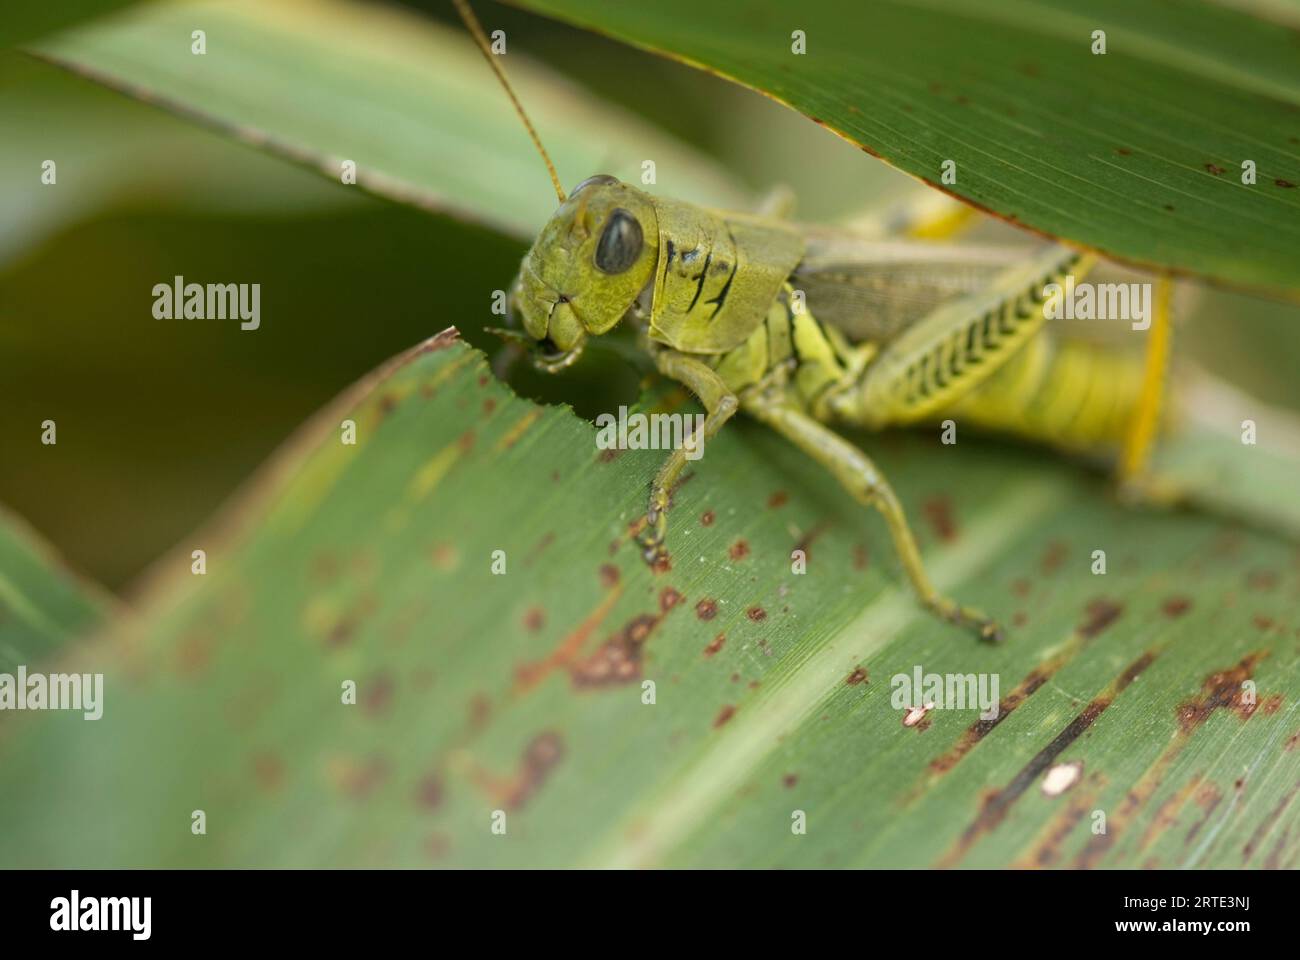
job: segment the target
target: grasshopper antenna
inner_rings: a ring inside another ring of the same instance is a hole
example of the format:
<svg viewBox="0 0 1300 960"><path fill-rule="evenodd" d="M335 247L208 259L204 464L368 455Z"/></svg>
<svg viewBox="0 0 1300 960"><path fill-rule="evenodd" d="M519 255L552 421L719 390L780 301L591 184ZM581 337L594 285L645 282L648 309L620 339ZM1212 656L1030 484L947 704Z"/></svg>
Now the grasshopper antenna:
<svg viewBox="0 0 1300 960"><path fill-rule="evenodd" d="M563 203L566 198L556 170L536 131L528 117L503 71L492 52L487 38L480 23L468 4L468 0L452 0L460 15L503 87L538 151L545 163L559 201Z"/></svg>

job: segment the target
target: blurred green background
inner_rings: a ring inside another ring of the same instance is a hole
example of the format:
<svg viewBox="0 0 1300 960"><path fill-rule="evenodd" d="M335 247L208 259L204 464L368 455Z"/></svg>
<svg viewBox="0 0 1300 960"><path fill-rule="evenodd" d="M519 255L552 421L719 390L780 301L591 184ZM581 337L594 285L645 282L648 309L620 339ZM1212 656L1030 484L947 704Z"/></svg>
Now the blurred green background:
<svg viewBox="0 0 1300 960"><path fill-rule="evenodd" d="M0 501L24 516L83 574L122 591L150 562L202 523L297 425L337 392L386 358L453 323L480 347L495 346L478 328L491 322L487 292L507 285L525 248L490 231L370 198L15 52L0 53L0 124L5 130L0 160L0 292ZM762 97L691 69L509 8L480 4L514 46L717 158L754 194L778 182L795 188L802 220L828 219L923 188L794 113ZM1300 408L1292 370L1300 343L1300 308L1233 293L1200 290L1176 345L1267 400ZM262 329L242 334L235 323L153 319L151 288L177 274L203 281L258 282L262 287ZM549 382L520 369L514 384L524 394L591 412L611 398L634 396L635 374L606 353ZM457 23L448 3L408 3L449 24ZM40 162L58 158L58 189L40 185ZM40 444L40 423L58 422L58 446ZM569 184L598 171L560 171ZM485 94L500 95L484 66ZM985 233L1011 232L991 223Z"/></svg>

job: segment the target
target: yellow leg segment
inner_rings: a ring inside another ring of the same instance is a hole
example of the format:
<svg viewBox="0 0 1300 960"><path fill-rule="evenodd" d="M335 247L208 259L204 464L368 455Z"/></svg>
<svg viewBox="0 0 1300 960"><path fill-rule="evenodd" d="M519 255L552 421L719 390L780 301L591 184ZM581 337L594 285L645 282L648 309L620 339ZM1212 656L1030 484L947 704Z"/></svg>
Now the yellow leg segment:
<svg viewBox="0 0 1300 960"><path fill-rule="evenodd" d="M1132 494L1142 490L1142 496L1152 493L1143 489L1143 478L1147 473L1163 410L1172 333L1171 306L1173 283L1169 275L1164 275L1157 281L1153 314L1146 347L1141 389L1123 444L1118 469L1118 479L1122 489Z"/></svg>

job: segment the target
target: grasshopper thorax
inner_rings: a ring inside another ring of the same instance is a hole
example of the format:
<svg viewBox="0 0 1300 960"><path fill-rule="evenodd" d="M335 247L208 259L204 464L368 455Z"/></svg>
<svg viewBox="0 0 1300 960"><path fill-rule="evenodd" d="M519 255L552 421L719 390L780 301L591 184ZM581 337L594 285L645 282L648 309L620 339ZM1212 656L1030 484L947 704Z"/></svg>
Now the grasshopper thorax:
<svg viewBox="0 0 1300 960"><path fill-rule="evenodd" d="M596 175L582 182L557 209L526 256L511 291L511 305L529 337L538 343L538 365L543 369L558 369L575 361L589 335L605 334L618 323L653 277L658 254L658 227L653 200L646 194L608 175Z"/></svg>

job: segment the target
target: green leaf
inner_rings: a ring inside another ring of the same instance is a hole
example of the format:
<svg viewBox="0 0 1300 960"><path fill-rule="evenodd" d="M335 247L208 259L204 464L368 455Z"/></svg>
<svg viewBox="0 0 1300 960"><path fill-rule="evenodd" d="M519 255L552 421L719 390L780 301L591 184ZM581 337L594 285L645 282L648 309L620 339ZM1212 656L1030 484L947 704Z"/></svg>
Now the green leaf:
<svg viewBox="0 0 1300 960"><path fill-rule="evenodd" d="M11 672L20 664L29 665L56 652L69 641L93 628L112 611L112 603L104 593L63 568L54 553L17 517L0 509L0 673Z"/></svg>
<svg viewBox="0 0 1300 960"><path fill-rule="evenodd" d="M1202 371L1187 371L1176 401L1186 421L1181 428L1162 438L1154 452L1152 467L1154 481L1175 490L1185 504L1245 521L1260 529L1300 541L1300 429L1295 412L1273 407Z"/></svg>
<svg viewBox="0 0 1300 960"><path fill-rule="evenodd" d="M1005 219L1136 264L1180 271L1295 297L1300 290L1300 80L1294 31L1236 12L1189 0L1157 4L1102 0L1083 9L1070 0L883 0L868 4L837 0L807 0L793 7L778 0L752 0L739 16L733 5L677 0L648 4L613 4L596 0L511 0L518 5L684 61L742 83L787 104L900 169ZM794 30L805 32L806 55L791 53ZM1255 163L1257 184L1242 184L1243 162ZM1091 53L1097 29L1106 33L1106 54ZM955 162L956 183L941 182L944 162Z"/></svg>
<svg viewBox="0 0 1300 960"><path fill-rule="evenodd" d="M186 545L106 641L68 653L79 669L105 672L105 715L95 723L62 714L14 717L0 740L0 815L25 829L0 832L0 865L13 866L931 865L1292 866L1300 852L1295 784L1300 773L1295 548L1211 519L1118 508L1098 481L1053 457L965 439L957 448L902 434L863 439L905 501L938 584L1002 618L1010 630L1004 646L985 646L920 612L902 584L882 526L818 468L751 420L729 423L674 494L668 571L650 572L628 538L661 452L602 453L591 424L517 398L490 376L483 358L445 333L414 350L319 414L217 528L187 540L208 549L207 575L193 577ZM924 672L997 675L1005 713L997 724L980 724L973 710L933 710L911 727L891 704L891 677ZM1057 796L1043 792L1048 770L1078 763L1079 779ZM691 412L676 390L650 395L645 410ZM207 835L190 834L191 811L207 813ZM506 811L507 836L491 834L493 810ZM357 444L341 444L340 424L355 420ZM792 573L793 548L807 552L807 573ZM357 682L357 705L340 702L347 680ZM791 833L793 811L806 813L807 834ZM1094 574L1094 550L1107 552L1106 574ZM643 681L655 681L655 704L643 704ZM1094 834L1095 810L1106 813L1107 833ZM504 551L505 574L492 573L494 551Z"/></svg>
<svg viewBox="0 0 1300 960"><path fill-rule="evenodd" d="M512 108L465 30L448 28L399 9L322 0L207 0L137 8L94 27L63 34L35 47L37 55L101 83L309 167L342 184L344 160L356 163L356 186L395 201L481 223L530 240L553 211L556 199L542 164ZM682 199L744 207L746 198L712 162L620 110L605 105L520 53L509 53L510 75L566 183L570 186L598 171L640 180L642 159L654 156L660 169L673 171L673 189ZM206 54L192 54L190 35L197 23L206 30Z"/></svg>
<svg viewBox="0 0 1300 960"><path fill-rule="evenodd" d="M135 0L60 0L56 3L45 3L34 1L7 5L4 17L0 19L0 50L20 45L57 30L66 28L82 21L106 15L129 4Z"/></svg>
<svg viewBox="0 0 1300 960"><path fill-rule="evenodd" d="M7 215L0 222L0 268L15 262L66 227L124 203L146 203L148 207L210 212L280 214L308 209L349 210L365 200L309 177L273 158L216 141L210 132L183 123L11 51L0 56L0 111L6 122L6 148L0 155L0 205ZM47 160L56 161L57 190L40 181Z"/></svg>

